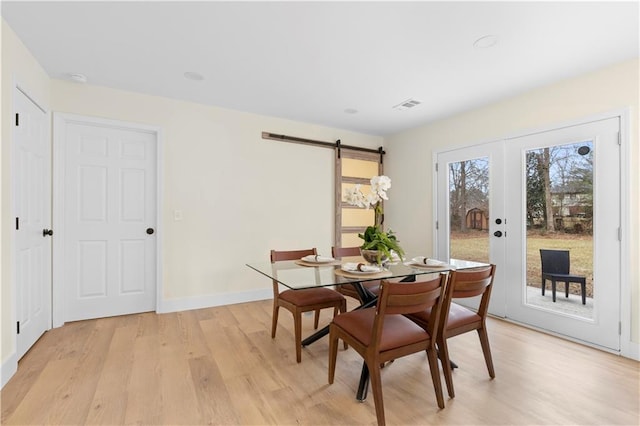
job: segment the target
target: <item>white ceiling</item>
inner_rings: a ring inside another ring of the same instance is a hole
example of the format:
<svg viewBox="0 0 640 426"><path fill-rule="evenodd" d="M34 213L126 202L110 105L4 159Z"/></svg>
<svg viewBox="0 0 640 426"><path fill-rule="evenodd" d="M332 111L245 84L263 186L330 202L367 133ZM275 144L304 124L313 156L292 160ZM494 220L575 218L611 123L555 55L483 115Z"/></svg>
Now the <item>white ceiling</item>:
<svg viewBox="0 0 640 426"><path fill-rule="evenodd" d="M91 84L185 100L378 135L387 135L503 99L546 84L639 56L639 2L188 2L1 2L2 16L53 79L66 79L70 73L84 73ZM487 35L498 36L498 43L490 49L473 48L474 40ZM418 106L402 112L391 107L411 98L423 102ZM197 82L184 78L185 71L202 74L205 80ZM354 108L358 113L344 112Z"/></svg>

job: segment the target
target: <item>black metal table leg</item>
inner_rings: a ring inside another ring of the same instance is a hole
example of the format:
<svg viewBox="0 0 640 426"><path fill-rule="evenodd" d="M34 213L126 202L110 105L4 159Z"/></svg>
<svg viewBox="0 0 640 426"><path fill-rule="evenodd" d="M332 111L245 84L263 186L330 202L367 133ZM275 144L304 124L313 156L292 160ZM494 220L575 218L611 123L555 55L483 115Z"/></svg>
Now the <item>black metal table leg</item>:
<svg viewBox="0 0 640 426"><path fill-rule="evenodd" d="M369 379L369 373L367 365L363 361L363 364L360 379L356 397L357 401L364 402L366 399L368 391Z"/></svg>

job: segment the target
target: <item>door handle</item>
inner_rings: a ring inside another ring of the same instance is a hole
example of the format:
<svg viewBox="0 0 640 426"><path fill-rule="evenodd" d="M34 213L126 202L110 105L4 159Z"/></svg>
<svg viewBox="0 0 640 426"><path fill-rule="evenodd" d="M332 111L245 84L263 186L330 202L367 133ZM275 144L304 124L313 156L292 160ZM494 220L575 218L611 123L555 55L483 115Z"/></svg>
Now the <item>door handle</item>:
<svg viewBox="0 0 640 426"><path fill-rule="evenodd" d="M500 230L494 232L494 236L498 237L502 237L503 234L502 231L498 231Z"/></svg>
<svg viewBox="0 0 640 426"><path fill-rule="evenodd" d="M148 235L152 235L154 233L154 229L152 228L148 228L147 227L146 232Z"/></svg>
<svg viewBox="0 0 640 426"><path fill-rule="evenodd" d="M48 234L48 236L52 236L53 234L53 230L49 229L43 229L43 237L46 237Z"/></svg>

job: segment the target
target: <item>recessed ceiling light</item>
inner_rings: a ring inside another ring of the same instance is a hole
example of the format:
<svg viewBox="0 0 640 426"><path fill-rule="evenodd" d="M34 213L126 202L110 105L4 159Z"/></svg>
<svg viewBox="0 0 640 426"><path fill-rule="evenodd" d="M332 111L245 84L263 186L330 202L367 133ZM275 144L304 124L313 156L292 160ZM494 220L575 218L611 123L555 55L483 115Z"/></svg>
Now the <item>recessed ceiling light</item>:
<svg viewBox="0 0 640 426"><path fill-rule="evenodd" d="M75 82L80 83L85 83L87 82L87 78L84 74L78 73L70 73L69 75L69 79Z"/></svg>
<svg viewBox="0 0 640 426"><path fill-rule="evenodd" d="M476 48L481 49L490 48L494 46L498 43L498 37L494 35L486 35L482 37L481 37L474 42L473 45Z"/></svg>
<svg viewBox="0 0 640 426"><path fill-rule="evenodd" d="M200 81L204 80L204 76L196 72L185 72L184 75L185 78L194 81Z"/></svg>
<svg viewBox="0 0 640 426"><path fill-rule="evenodd" d="M358 110L353 108L347 108L343 111L347 114L357 114L358 112Z"/></svg>

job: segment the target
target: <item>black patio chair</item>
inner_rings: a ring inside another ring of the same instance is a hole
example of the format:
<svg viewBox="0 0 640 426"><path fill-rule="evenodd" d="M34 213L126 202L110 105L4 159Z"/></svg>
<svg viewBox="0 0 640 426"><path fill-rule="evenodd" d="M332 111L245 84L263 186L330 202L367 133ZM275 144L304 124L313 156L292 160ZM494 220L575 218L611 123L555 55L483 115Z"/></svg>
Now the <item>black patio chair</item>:
<svg viewBox="0 0 640 426"><path fill-rule="evenodd" d="M586 305L586 276L570 275L570 255L568 250L560 250L540 249L542 268L542 295L545 295L546 280L550 280L552 285L552 300L556 303L556 282L565 282L565 298L569 296L569 283L579 283L581 287L582 304Z"/></svg>

